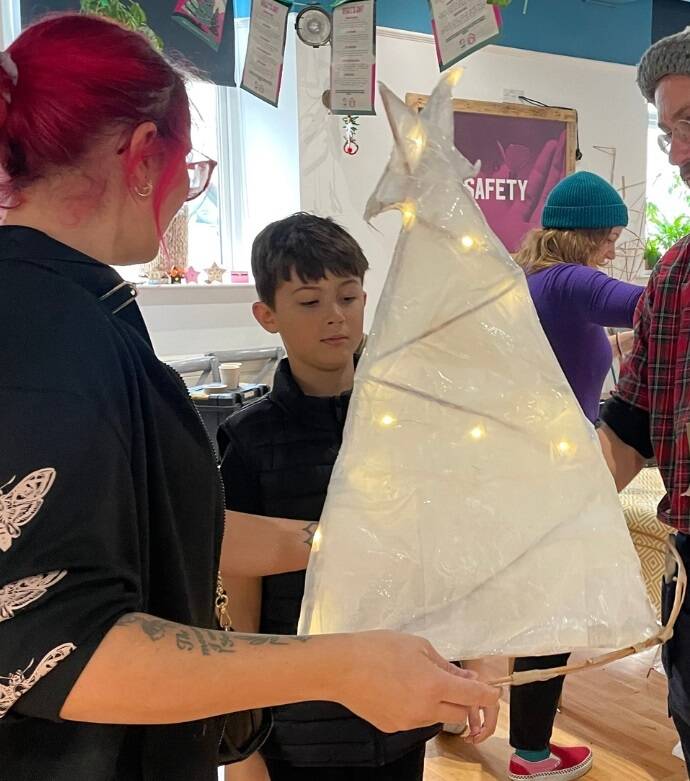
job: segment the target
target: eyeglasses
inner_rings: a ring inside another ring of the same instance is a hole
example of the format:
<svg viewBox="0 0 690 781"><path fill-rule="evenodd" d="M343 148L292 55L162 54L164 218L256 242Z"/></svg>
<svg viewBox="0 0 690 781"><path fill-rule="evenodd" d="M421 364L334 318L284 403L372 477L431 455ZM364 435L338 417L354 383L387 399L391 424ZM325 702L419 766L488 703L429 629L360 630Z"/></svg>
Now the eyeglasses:
<svg viewBox="0 0 690 781"><path fill-rule="evenodd" d="M189 190L185 201L188 202L195 199L204 193L208 189L213 172L217 165L216 161L194 150L193 150L186 156L186 164L189 180Z"/></svg>
<svg viewBox="0 0 690 781"><path fill-rule="evenodd" d="M669 132L659 135L658 140L659 149L667 155L670 154L672 142L674 138L681 143L685 145L690 145L690 120L686 119L679 119L674 128Z"/></svg>

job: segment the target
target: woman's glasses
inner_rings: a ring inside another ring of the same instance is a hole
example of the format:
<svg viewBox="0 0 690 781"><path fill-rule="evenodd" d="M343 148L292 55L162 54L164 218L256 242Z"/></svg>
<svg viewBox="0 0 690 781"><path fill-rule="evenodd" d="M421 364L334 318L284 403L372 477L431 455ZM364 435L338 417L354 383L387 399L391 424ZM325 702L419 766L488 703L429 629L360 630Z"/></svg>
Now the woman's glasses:
<svg viewBox="0 0 690 781"><path fill-rule="evenodd" d="M216 161L194 150L193 150L186 156L186 164L189 180L189 190L185 200L188 202L195 199L201 195L208 189L213 172L217 165Z"/></svg>

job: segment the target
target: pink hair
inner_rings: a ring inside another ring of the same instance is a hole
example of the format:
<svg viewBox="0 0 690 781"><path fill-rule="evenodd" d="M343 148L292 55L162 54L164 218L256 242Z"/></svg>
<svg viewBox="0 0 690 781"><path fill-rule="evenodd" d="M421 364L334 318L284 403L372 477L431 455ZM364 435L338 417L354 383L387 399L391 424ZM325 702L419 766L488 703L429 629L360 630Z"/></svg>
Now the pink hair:
<svg viewBox="0 0 690 781"><path fill-rule="evenodd" d="M0 69L0 92L9 94L10 103L0 98L0 164L7 178L0 182L0 195L15 202L20 201L22 189L53 172L77 166L106 131L134 129L143 122L150 121L156 125L158 134L150 153L163 155L164 167L153 194L153 208L158 223L161 206L171 188L176 168L190 147L190 109L183 76L140 34L97 16L67 13L49 16L27 28L7 49L17 68L18 78L15 86L5 70ZM127 174L131 173L140 161L128 152L124 157Z"/></svg>

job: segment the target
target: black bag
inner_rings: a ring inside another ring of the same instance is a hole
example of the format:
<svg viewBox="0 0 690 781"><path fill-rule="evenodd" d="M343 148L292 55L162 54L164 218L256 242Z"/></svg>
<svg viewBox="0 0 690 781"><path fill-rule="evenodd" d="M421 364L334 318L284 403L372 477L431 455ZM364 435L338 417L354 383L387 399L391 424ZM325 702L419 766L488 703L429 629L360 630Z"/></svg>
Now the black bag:
<svg viewBox="0 0 690 781"><path fill-rule="evenodd" d="M225 765L242 761L254 753L263 745L273 726L273 718L270 709L255 709L225 715L221 739L219 744L218 765Z"/></svg>

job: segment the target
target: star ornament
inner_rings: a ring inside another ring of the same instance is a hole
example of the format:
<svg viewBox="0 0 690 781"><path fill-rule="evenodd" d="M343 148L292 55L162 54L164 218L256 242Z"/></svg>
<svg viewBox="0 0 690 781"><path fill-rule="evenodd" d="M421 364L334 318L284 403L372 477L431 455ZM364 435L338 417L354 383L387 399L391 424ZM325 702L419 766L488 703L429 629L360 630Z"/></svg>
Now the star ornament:
<svg viewBox="0 0 690 781"><path fill-rule="evenodd" d="M190 266L185 270L185 279L188 284L197 284L200 273L194 267Z"/></svg>
<svg viewBox="0 0 690 781"><path fill-rule="evenodd" d="M207 283L210 284L214 282L223 283L223 275L227 273L225 269L217 264L215 261L211 266L205 270L207 277Z"/></svg>

